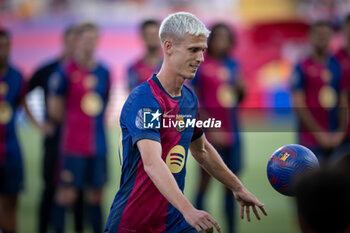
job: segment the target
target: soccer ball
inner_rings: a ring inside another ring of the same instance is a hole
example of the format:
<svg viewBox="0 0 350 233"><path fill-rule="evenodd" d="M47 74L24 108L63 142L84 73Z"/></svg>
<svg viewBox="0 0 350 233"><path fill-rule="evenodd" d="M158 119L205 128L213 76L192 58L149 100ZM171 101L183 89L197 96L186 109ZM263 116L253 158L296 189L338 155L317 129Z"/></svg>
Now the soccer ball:
<svg viewBox="0 0 350 233"><path fill-rule="evenodd" d="M320 167L319 166L318 160L314 154L311 150L301 145L296 144L286 145L281 147L274 152L270 158L267 165L267 176L270 183L275 190L284 195L293 196L292 184L296 177L312 169Z"/></svg>

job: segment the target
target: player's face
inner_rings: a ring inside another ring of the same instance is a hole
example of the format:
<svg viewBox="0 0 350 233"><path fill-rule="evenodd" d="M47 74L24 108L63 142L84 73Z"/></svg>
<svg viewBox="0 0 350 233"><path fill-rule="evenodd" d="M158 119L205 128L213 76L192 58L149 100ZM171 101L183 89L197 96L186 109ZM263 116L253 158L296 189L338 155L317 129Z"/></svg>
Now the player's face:
<svg viewBox="0 0 350 233"><path fill-rule="evenodd" d="M212 39L210 45L212 49L213 53L214 53L218 56L222 56L226 55L229 51L231 47L230 33L229 32L226 28L218 28L215 32L215 34Z"/></svg>
<svg viewBox="0 0 350 233"><path fill-rule="evenodd" d="M207 47L207 38L204 36L197 36L186 34L184 38L179 42L174 45L173 51L170 57L171 62L175 71L180 76L186 79L193 79L200 64L204 61L204 57L203 53Z"/></svg>
<svg viewBox="0 0 350 233"><path fill-rule="evenodd" d="M318 26L313 29L310 35L310 40L312 48L319 51L325 51L328 49L328 45L330 41L332 35L332 31L330 27L326 26Z"/></svg>
<svg viewBox="0 0 350 233"><path fill-rule="evenodd" d="M90 29L92 30L87 30L78 35L76 45L77 52L84 55L88 55L88 56L92 55L96 46L98 39L98 34L97 30L96 30Z"/></svg>
<svg viewBox="0 0 350 233"><path fill-rule="evenodd" d="M160 41L158 36L159 28L157 25L149 25L143 30L143 34L142 34L145 45L146 46L148 50L156 50L160 48Z"/></svg>
<svg viewBox="0 0 350 233"><path fill-rule="evenodd" d="M64 46L65 46L65 50L70 53L72 53L76 47L77 40L77 36L75 32L71 31L73 32L67 33L69 34L65 37Z"/></svg>
<svg viewBox="0 0 350 233"><path fill-rule="evenodd" d="M9 53L10 47L10 43L8 38L4 36L1 36L0 39L0 65L6 65L8 60Z"/></svg>

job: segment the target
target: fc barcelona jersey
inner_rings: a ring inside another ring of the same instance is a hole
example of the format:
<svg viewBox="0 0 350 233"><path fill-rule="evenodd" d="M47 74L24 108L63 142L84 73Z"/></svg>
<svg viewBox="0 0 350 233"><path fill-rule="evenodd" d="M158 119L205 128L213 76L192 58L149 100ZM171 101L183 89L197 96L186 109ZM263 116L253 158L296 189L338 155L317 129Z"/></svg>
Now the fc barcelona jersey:
<svg viewBox="0 0 350 233"><path fill-rule="evenodd" d="M190 142L200 137L203 133L202 128L192 127L186 127L172 123L182 121L186 122L198 119L198 101L196 96L193 91L184 85L182 89L181 96L173 98L162 87L155 74L148 81L141 84L132 91L125 103L121 113L120 122L122 133L122 145L120 153L122 165L122 174L120 184L120 188L116 195L112 205L107 225L108 232L118 233L131 232L179 232L184 229L190 227L180 212L172 206L158 190L145 171L141 156L136 144L136 142L142 139L148 139L161 142L162 150L162 158L172 173L180 189L184 190L186 170L186 163Z"/></svg>
<svg viewBox="0 0 350 233"><path fill-rule="evenodd" d="M16 134L15 125L15 114L16 108L25 95L25 83L21 74L17 70L10 66L8 66L8 69L5 75L0 76L0 164L9 163L17 163L22 161L20 148Z"/></svg>
<svg viewBox="0 0 350 233"><path fill-rule="evenodd" d="M310 57L303 61L295 67L292 78L292 90L303 90L305 97L305 102L306 106L315 120L320 126L324 130L327 132L331 132L336 130L338 126L338 117L337 113L339 90L340 92L341 72L340 65L333 56L329 56L325 64L318 63ZM318 145L313 135L309 132L305 126L300 125L299 134L299 143L312 148L317 148Z"/></svg>
<svg viewBox="0 0 350 233"><path fill-rule="evenodd" d="M96 156L106 156L106 141L103 120L109 94L110 84L110 76L108 71L103 65L97 65L93 70L88 70L79 66L75 62L71 61L59 66L56 72L51 75L49 82L49 94L61 96L65 98L65 110L64 119L62 124L61 145L62 154L73 156L87 157Z"/></svg>

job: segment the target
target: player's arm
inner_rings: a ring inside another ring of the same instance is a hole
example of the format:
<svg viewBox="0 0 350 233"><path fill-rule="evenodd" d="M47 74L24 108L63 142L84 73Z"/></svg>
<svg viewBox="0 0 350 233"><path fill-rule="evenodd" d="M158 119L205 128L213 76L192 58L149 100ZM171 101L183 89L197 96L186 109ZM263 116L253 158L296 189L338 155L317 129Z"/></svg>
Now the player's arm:
<svg viewBox="0 0 350 233"><path fill-rule="evenodd" d="M64 114L64 109L65 101L64 97L56 95L49 95L48 98L48 114L49 118L53 120L55 123L59 123L62 122Z"/></svg>
<svg viewBox="0 0 350 233"><path fill-rule="evenodd" d="M65 110L65 99L64 97L66 93L67 87L67 80L62 71L61 71L59 67L58 70L53 73L50 77L48 83L48 88L47 111L49 119L50 119L56 123L61 123L63 119Z"/></svg>
<svg viewBox="0 0 350 233"><path fill-rule="evenodd" d="M214 177L222 183L232 191L236 199L241 205L241 218L244 219L244 210L247 216L247 220L250 221L250 208L251 206L256 218L260 220L260 216L256 208L257 205L260 208L264 215L268 215L264 208L264 204L258 201L257 198L246 189L238 178L238 177L233 174L225 164L218 153L215 149L207 140L204 134L202 136L192 142L190 146L190 149L193 156L197 161L210 175Z"/></svg>
<svg viewBox="0 0 350 233"><path fill-rule="evenodd" d="M179 188L177 184L175 179L171 173L169 169L161 157L162 151L161 144L156 141L147 139L138 140L136 144L141 154L142 159L144 166L145 171L148 175L154 184L157 188L168 201L177 209L182 213L186 221L198 231L202 233L202 229L206 230L211 229L213 224L218 231L221 232L220 228L218 224L209 214L204 211L197 210L193 206L184 195Z"/></svg>

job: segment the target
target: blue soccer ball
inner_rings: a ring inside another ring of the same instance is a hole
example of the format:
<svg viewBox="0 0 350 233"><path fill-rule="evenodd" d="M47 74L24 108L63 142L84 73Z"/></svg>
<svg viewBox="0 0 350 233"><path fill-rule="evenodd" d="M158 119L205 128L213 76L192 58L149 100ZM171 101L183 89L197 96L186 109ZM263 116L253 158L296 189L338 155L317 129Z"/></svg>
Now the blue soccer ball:
<svg viewBox="0 0 350 233"><path fill-rule="evenodd" d="M281 147L274 152L270 158L267 165L267 173L268 179L273 188L283 195L293 196L292 184L295 178L312 169L319 168L319 163L317 158L311 150L301 145L295 144L290 145L286 145Z"/></svg>

